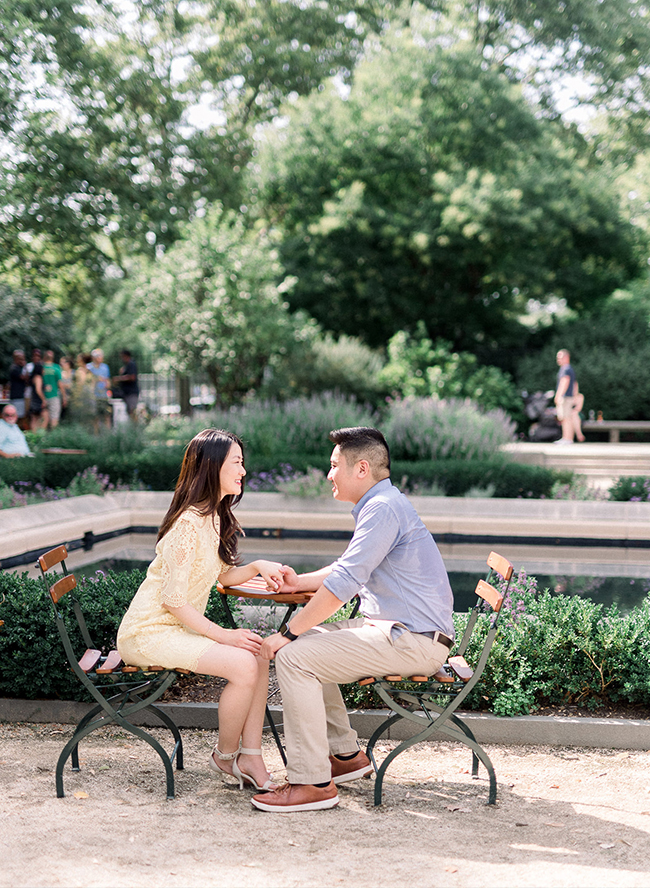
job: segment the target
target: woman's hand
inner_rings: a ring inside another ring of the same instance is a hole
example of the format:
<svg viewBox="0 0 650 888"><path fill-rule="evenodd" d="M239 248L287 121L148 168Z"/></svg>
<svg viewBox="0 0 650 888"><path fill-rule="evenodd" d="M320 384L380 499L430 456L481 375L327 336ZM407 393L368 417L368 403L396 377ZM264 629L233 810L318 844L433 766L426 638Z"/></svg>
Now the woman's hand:
<svg viewBox="0 0 650 888"><path fill-rule="evenodd" d="M262 560L258 560L253 563L259 573L266 582L268 591L277 592L283 583L284 578L283 575L281 563Z"/></svg>
<svg viewBox="0 0 650 888"><path fill-rule="evenodd" d="M248 629L241 628L235 629L225 630L226 634L222 639L221 643L246 650L256 655L259 655L263 639L260 636Z"/></svg>

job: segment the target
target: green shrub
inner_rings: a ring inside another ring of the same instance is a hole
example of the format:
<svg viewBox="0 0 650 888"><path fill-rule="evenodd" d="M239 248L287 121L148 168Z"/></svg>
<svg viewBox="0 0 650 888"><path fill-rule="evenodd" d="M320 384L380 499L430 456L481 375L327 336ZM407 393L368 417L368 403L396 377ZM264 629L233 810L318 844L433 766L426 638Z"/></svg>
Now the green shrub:
<svg viewBox="0 0 650 888"><path fill-rule="evenodd" d="M382 429L390 443L392 455L396 459L414 460L437 459L481 459L497 453L500 447L514 439L514 424L502 410L481 411L470 399L444 401L431 397L422 398L410 397L392 404Z"/></svg>
<svg viewBox="0 0 650 888"><path fill-rule="evenodd" d="M39 698L86 699L86 692L70 670L55 622L50 599L40 580L31 579L25 574L6 573L0 573L0 617L6 622L0 633L0 696L34 699ZM132 598L145 576L145 572L136 570L130 572L98 574L90 578L82 578L74 593L79 600L92 638L99 645L104 644L108 648L114 647L119 624ZM221 595L213 591L206 614L212 620L226 626ZM72 627L76 626L68 596L60 602L61 610L69 616L68 629L83 650L81 638Z"/></svg>
<svg viewBox="0 0 650 888"><path fill-rule="evenodd" d="M609 702L650 704L650 597L628 614L621 614L615 605L608 608L580 596L552 595L548 590L538 593L536 580L521 571L504 603L499 631L482 679L469 700L469 707L492 710L496 715L513 715L532 712L548 704L577 704L593 709ZM456 615L457 632L462 631L467 615ZM478 640L470 649L468 661L476 651Z"/></svg>
<svg viewBox="0 0 650 888"><path fill-rule="evenodd" d="M635 476L631 477L622 477L618 479L610 489L609 494L610 501L619 501L646 502L650 501L650 478L646 476Z"/></svg>
<svg viewBox="0 0 650 888"><path fill-rule="evenodd" d="M448 496L463 496L473 488L493 488L493 496L501 498L534 498L549 497L554 484L560 481L568 483L571 477L571 472L557 472L547 468L510 462L502 457L482 460L443 460L409 461L397 460L392 462L392 477L394 482L407 492L416 494L420 492L426 493L427 487L434 485L439 488Z"/></svg>

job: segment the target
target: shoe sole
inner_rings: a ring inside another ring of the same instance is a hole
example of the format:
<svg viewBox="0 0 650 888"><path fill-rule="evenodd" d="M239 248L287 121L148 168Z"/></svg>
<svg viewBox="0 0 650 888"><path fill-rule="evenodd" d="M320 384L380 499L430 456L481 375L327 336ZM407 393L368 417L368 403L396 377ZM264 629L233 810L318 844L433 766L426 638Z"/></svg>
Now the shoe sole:
<svg viewBox="0 0 650 888"><path fill-rule="evenodd" d="M354 771L334 777L332 779L335 785L338 785L364 777L371 774L374 770L372 765L368 765Z"/></svg>
<svg viewBox="0 0 650 888"><path fill-rule="evenodd" d="M313 802L294 805L278 805L265 803L256 799L251 799L251 804L257 809L268 812L286 813L293 812L315 810L321 810L336 807L339 803L338 795L332 798Z"/></svg>

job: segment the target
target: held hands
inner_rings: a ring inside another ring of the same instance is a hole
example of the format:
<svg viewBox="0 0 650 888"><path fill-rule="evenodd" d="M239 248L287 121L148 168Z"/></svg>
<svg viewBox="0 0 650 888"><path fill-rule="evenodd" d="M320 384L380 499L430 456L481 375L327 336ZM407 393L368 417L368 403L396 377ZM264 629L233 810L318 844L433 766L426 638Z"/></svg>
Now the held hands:
<svg viewBox="0 0 650 888"><path fill-rule="evenodd" d="M280 587L276 590L281 593L295 593L299 591L298 584L298 576L294 569L287 565L282 565L281 567L282 581Z"/></svg>
<svg viewBox="0 0 650 888"><path fill-rule="evenodd" d="M263 640L259 653L263 659L273 660L278 650L286 645L290 643L290 639L286 638L278 633L276 633Z"/></svg>
<svg viewBox="0 0 650 888"><path fill-rule="evenodd" d="M278 592L283 582L283 567L280 563L262 560L257 560L254 564L260 575L266 582L268 591Z"/></svg>

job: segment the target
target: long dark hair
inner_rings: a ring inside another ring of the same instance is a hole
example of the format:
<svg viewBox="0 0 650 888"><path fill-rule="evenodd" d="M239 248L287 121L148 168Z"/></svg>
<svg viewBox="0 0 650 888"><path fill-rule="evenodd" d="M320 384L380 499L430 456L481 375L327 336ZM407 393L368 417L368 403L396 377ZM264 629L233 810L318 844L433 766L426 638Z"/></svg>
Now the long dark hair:
<svg viewBox="0 0 650 888"><path fill-rule="evenodd" d="M242 530L231 509L240 501L243 493L243 478L242 483L242 494L221 496L220 471L233 444L238 444L243 451L243 444L237 436L227 431L216 429L205 429L196 435L187 446L172 501L159 530L157 541L161 540L170 529L183 511L191 507L202 515L218 516L220 523L219 557L228 565L238 565L237 539Z"/></svg>

